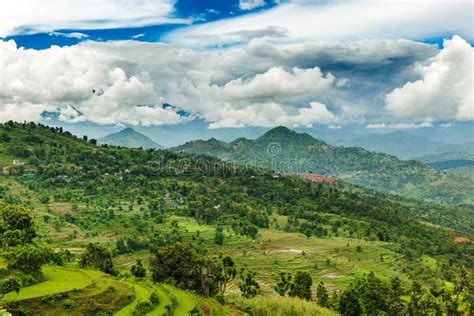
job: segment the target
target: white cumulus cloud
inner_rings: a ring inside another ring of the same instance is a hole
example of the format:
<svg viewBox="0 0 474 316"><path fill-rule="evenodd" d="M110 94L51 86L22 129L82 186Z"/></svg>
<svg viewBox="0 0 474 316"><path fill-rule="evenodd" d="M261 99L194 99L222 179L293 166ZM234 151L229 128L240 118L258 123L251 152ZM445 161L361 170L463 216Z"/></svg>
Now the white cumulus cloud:
<svg viewBox="0 0 474 316"><path fill-rule="evenodd" d="M176 20L169 17L173 11L174 0L135 0L131 1L99 0L69 0L65 1L49 0L1 0L0 5L0 37L25 32L47 32L59 29L90 29L124 27L139 26L169 22L188 22L181 20Z"/></svg>
<svg viewBox="0 0 474 316"><path fill-rule="evenodd" d="M444 119L474 120L474 50L472 46L459 36L455 36L450 40L445 40L443 49L425 65L420 65L415 69L421 80L410 81L386 95L386 109L398 117L408 117Z"/></svg>
<svg viewBox="0 0 474 316"><path fill-rule="evenodd" d="M404 83L413 63L427 61L440 51L431 45L404 40L324 41L310 41L294 44L271 44L259 38L241 47L215 51L184 48L168 44L130 41L99 42L87 41L71 47L54 47L44 50L18 48L14 41L0 41L0 120L38 120L43 112L58 112L60 120L71 122L91 121L100 124L122 124L145 125L177 124L185 120L199 117L209 123L209 128L251 126L309 126L315 124L339 125L348 120L357 120L367 114L373 115L383 109L383 101L380 97L380 82L387 86L389 80L400 77L396 84ZM342 71L340 76L331 71L332 67L337 71ZM162 107L165 102L177 107ZM387 72L393 77L387 79ZM378 72L380 77L372 77ZM390 85L388 92L395 86ZM417 79L412 75L408 79Z"/></svg>
<svg viewBox="0 0 474 316"><path fill-rule="evenodd" d="M239 2L239 6L241 10L251 10L265 5L265 1L263 0L240 0Z"/></svg>

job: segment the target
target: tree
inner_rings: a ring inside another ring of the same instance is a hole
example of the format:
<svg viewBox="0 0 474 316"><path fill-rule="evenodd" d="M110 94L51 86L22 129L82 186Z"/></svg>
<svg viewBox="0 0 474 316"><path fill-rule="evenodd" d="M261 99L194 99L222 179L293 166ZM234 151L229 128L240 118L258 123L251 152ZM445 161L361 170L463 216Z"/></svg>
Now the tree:
<svg viewBox="0 0 474 316"><path fill-rule="evenodd" d="M224 241L224 237L223 230L222 226L218 226L216 227L215 236L215 243L218 245L222 245Z"/></svg>
<svg viewBox="0 0 474 316"><path fill-rule="evenodd" d="M318 284L317 291L317 295L316 293L317 299L317 303L321 306L325 307L329 307L329 297L327 289L325 287L323 282L321 282Z"/></svg>
<svg viewBox="0 0 474 316"><path fill-rule="evenodd" d="M33 218L30 211L21 205L7 205L0 208L1 217L0 220L0 235L2 235L4 242L4 247L14 247L23 244L31 243L36 236L36 229Z"/></svg>
<svg viewBox="0 0 474 316"><path fill-rule="evenodd" d="M0 136L0 141L6 142L10 142L11 140L10 136L6 133L2 133Z"/></svg>
<svg viewBox="0 0 474 316"><path fill-rule="evenodd" d="M136 263L137 264L132 265L131 270L132 275L133 275L138 278L141 278L146 276L146 270L144 266L142 264L142 260L140 259L138 259Z"/></svg>
<svg viewBox="0 0 474 316"><path fill-rule="evenodd" d="M358 294L356 289L351 285L343 291L339 299L339 312L344 316L358 316L363 314L363 308L359 298L359 294Z"/></svg>
<svg viewBox="0 0 474 316"><path fill-rule="evenodd" d="M37 246L33 244L27 244L14 247L9 249L8 251L4 252L4 256L8 261L8 266L11 268L20 270L27 273L36 273L40 272L42 265L48 261L48 254L46 250Z"/></svg>
<svg viewBox="0 0 474 316"><path fill-rule="evenodd" d="M48 252L46 248L38 246L34 242L34 238L37 236L33 218L29 210L22 206L18 205L7 205L0 208L1 217L0 218L0 235L3 241L3 245L5 250L4 255L8 262L9 268L18 269L27 273L39 273L42 265L48 261Z"/></svg>
<svg viewBox="0 0 474 316"><path fill-rule="evenodd" d="M104 247L97 243L89 243L86 248L86 251L82 255L80 259L80 267L92 267L97 269L107 274L116 275L117 273L113 265L112 258L110 251Z"/></svg>
<svg viewBox="0 0 474 316"><path fill-rule="evenodd" d="M216 261L211 258L203 258L198 261L196 266L196 270L199 277L202 295L209 296L215 294L218 290L217 284L218 285L217 281L219 277L219 270L216 264Z"/></svg>
<svg viewBox="0 0 474 316"><path fill-rule="evenodd" d="M313 283L311 276L308 272L302 271L297 271L293 279L293 281L290 288L289 295L289 296L302 298L307 300L311 300L312 292L311 294L312 281Z"/></svg>
<svg viewBox="0 0 474 316"><path fill-rule="evenodd" d="M291 285L292 276L291 273L281 272L280 271L279 276L279 277L276 284L274 288L277 293L281 296L285 296L290 289Z"/></svg>
<svg viewBox="0 0 474 316"><path fill-rule="evenodd" d="M200 289L200 283L196 268L199 260L195 247L188 243L178 242L174 244L164 247L152 249L153 255L150 263L150 267L152 272L152 277L155 282L169 282L183 289Z"/></svg>
<svg viewBox="0 0 474 316"><path fill-rule="evenodd" d="M116 249L119 254L129 253L129 250L125 241L123 238L121 238L116 241Z"/></svg>
<svg viewBox="0 0 474 316"><path fill-rule="evenodd" d="M363 304L365 312L371 315L377 314L380 312L387 312L389 308L390 297L391 293L390 286L384 281L376 276L374 272L370 271L364 278L359 279L356 283L358 291L361 296L361 303Z"/></svg>
<svg viewBox="0 0 474 316"><path fill-rule="evenodd" d="M18 294L20 291L20 284L17 278L9 278L7 279L1 283L0 288L0 297L2 298L7 294L13 291L14 291Z"/></svg>
<svg viewBox="0 0 474 316"><path fill-rule="evenodd" d="M357 279L348 287L344 290L340 297L339 306L340 312L344 315L358 315L362 312L368 315L386 314L397 310L399 307L391 305L393 293L389 284L376 276L372 271L370 273Z"/></svg>
<svg viewBox="0 0 474 316"><path fill-rule="evenodd" d="M219 271L218 286L220 295L224 295L228 284L229 283L235 279L237 272L237 268L236 270L235 264L231 257L228 256L222 257L218 266Z"/></svg>
<svg viewBox="0 0 474 316"><path fill-rule="evenodd" d="M461 314L469 314L470 309L474 309L474 300L472 296L473 295L471 287L471 278L467 269L463 265L459 272L454 279L454 284L450 283L446 283L443 288L440 295L448 314L452 315Z"/></svg>
<svg viewBox="0 0 474 316"><path fill-rule="evenodd" d="M259 294L260 294L260 286L256 280L255 279L256 272L242 269L240 273L240 275L241 281L238 286L241 292L242 296L246 298L250 298L254 297Z"/></svg>
<svg viewBox="0 0 474 316"><path fill-rule="evenodd" d="M421 303L424 292L422 285L418 282L414 281L411 288L410 293L410 301L408 305L408 313L411 315L417 315L421 313L422 312L421 307Z"/></svg>

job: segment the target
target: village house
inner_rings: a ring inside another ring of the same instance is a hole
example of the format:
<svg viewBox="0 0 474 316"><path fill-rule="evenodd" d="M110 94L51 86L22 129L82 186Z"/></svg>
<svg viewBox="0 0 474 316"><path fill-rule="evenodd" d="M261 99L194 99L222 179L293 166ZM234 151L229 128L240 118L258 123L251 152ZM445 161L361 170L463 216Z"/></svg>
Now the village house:
<svg viewBox="0 0 474 316"><path fill-rule="evenodd" d="M25 164L23 163L19 160L13 160L12 164L15 166L19 166Z"/></svg>

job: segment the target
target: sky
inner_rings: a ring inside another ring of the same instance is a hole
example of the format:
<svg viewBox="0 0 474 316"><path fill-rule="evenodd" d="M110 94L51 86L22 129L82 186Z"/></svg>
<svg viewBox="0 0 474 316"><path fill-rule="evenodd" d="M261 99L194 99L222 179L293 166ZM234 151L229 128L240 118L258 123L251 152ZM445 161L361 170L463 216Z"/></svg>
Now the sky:
<svg viewBox="0 0 474 316"><path fill-rule="evenodd" d="M0 121L49 121L82 126L134 126L138 127L183 126L198 121L208 130L267 128L280 125L292 127L340 129L357 124L368 130L389 130L447 127L474 121L474 1L410 1L406 0L342 1L222 0L218 1L178 0L35 0L3 0L0 4Z"/></svg>

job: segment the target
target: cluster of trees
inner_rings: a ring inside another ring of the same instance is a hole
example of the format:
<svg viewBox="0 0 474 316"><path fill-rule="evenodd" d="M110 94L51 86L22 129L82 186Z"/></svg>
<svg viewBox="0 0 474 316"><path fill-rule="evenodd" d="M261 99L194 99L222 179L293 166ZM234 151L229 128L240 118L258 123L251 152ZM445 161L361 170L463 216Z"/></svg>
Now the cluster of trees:
<svg viewBox="0 0 474 316"><path fill-rule="evenodd" d="M9 271L0 272L0 294L2 297L6 294L13 291L18 293L22 285L30 284L41 280L43 277L41 270L41 266L47 262L51 261L55 261L56 256L46 247L37 240L37 235L35 223L30 211L23 206L19 205L0 205L0 244L2 248L0 254L7 259Z"/></svg>
<svg viewBox="0 0 474 316"><path fill-rule="evenodd" d="M346 315L360 315L364 314L373 315L384 313L390 315L472 315L474 308L472 290L469 276L466 269L462 268L459 273L454 284L446 283L441 289L429 289L423 286L418 282L413 282L410 288L407 289L402 286L400 279L396 278L392 279L388 282L378 277L372 272L363 277L359 278L348 287L344 289L337 301L336 307L341 314ZM410 298L403 300L403 296Z"/></svg>
<svg viewBox="0 0 474 316"><path fill-rule="evenodd" d="M439 289L428 288L415 281L409 288L404 287L400 279L396 277L389 280L382 279L371 272L358 278L339 293L335 292L330 295L322 282L318 284L316 296L316 300L319 305L336 310L343 315L447 315L471 315L474 310L472 291L472 286L469 275L466 269L462 268L456 278L455 283L447 283ZM291 276L281 273L276 289L282 296L291 282ZM307 299L311 298L311 291L306 288Z"/></svg>
<svg viewBox="0 0 474 316"><path fill-rule="evenodd" d="M471 277L465 268L462 268L456 278L455 283L447 283L440 289L430 289L423 286L418 282L413 282L410 288L405 288L398 277L393 278L388 281L377 276L372 272L358 278L339 293L335 291L331 296L322 281L317 285L316 301L320 306L336 310L343 315L447 315L471 315L474 310ZM312 301L312 280L309 273L299 270L293 277L290 273L280 272L274 290L281 296L287 295Z"/></svg>
<svg viewBox="0 0 474 316"><path fill-rule="evenodd" d="M106 248L98 243L89 243L86 247L85 252L81 255L79 263L81 267L91 267L99 270L105 273L113 275L117 275L117 271L113 265L112 256L111 252Z"/></svg>
<svg viewBox="0 0 474 316"><path fill-rule="evenodd" d="M19 205L5 205L0 207L0 242L3 248L2 255L7 259L9 268L18 270L26 274L41 275L41 266L45 263L51 260L53 255L50 250L43 245L36 239L37 235L36 229L33 217L30 211L23 206Z"/></svg>
<svg viewBox="0 0 474 316"><path fill-rule="evenodd" d="M179 242L172 245L156 248L152 250L153 256L150 261L150 267L152 274L152 279L156 282L165 282L173 284L183 289L194 290L206 296L220 295L224 295L228 285L237 276L237 270L234 262L230 256L210 256L200 253L192 244L188 243Z"/></svg>
<svg viewBox="0 0 474 316"><path fill-rule="evenodd" d="M282 296L288 295L292 297L298 297L303 299L310 300L312 296L312 292L311 290L313 283L311 276L308 272L302 271L297 271L293 277L290 273L282 272L279 274L279 278L274 288L277 293Z"/></svg>

